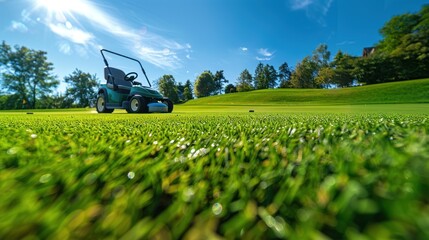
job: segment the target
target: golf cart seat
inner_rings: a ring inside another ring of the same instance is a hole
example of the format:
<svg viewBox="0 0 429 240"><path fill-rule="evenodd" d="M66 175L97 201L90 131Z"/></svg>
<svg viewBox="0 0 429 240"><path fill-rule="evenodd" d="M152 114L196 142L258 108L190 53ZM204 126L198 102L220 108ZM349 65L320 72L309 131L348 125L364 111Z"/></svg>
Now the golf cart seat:
<svg viewBox="0 0 429 240"><path fill-rule="evenodd" d="M116 68L110 67L105 67L104 70L104 76L106 81L107 79L107 86L110 88L114 88L113 80L117 86L119 90L124 90L129 92L131 90L132 84L131 82L127 81L124 80L125 74L122 70Z"/></svg>

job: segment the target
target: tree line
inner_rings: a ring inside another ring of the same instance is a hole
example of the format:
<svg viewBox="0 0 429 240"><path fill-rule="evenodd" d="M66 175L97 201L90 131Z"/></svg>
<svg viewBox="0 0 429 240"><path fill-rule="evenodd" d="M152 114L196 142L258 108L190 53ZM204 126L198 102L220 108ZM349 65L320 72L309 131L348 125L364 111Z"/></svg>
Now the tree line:
<svg viewBox="0 0 429 240"><path fill-rule="evenodd" d="M11 109L59 108L82 107L92 106L96 96L96 88L98 85L98 76L76 69L70 74L64 78L67 88L65 93L53 95L52 93L59 85L58 77L53 74L53 64L47 60L47 52L30 49L26 47L17 45L11 48L4 40L0 46L0 76L2 88L7 91L0 91L0 110Z"/></svg>
<svg viewBox="0 0 429 240"><path fill-rule="evenodd" d="M408 13L392 17L380 30L382 39L361 56L353 56L339 50L331 60L331 54L326 44L320 44L310 55L303 58L293 69L285 62L277 68L268 64L258 63L252 75L248 69L244 69L237 78L235 86L225 78L223 70L217 70L214 74L208 69L195 78L193 83L188 79L184 84L177 82L172 75L164 75L154 82L163 95L168 97L175 103L187 101L196 97L203 97L225 93L242 92L259 89L276 88L317 88L348 87L360 84L371 84L425 78L429 76L429 5L424 5L418 13ZM77 69L64 78L67 88L65 94L51 94L60 85L57 76L53 75L53 64L48 61L45 52L30 49L26 47L16 46L12 47L3 41L0 47L0 78L2 87L0 91L0 109L47 108L87 107L92 105L95 99L99 80L95 74L86 73Z"/></svg>

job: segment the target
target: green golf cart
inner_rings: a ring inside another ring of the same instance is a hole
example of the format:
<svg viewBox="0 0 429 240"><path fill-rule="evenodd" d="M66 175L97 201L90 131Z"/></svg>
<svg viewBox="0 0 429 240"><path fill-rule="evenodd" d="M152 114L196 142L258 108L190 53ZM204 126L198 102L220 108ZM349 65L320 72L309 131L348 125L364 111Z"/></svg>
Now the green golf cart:
<svg viewBox="0 0 429 240"><path fill-rule="evenodd" d="M98 113L112 113L116 109L125 109L129 113L171 113L173 109L173 104L171 100L163 96L159 92L152 88L145 71L139 60L111 51L104 49L100 50L105 64L104 72L104 76L106 83L100 85L96 102L96 109ZM125 73L125 72L118 68L110 67L105 55L106 52L138 63L143 74L149 86L144 86L139 82L135 81L138 77L138 73L134 72Z"/></svg>

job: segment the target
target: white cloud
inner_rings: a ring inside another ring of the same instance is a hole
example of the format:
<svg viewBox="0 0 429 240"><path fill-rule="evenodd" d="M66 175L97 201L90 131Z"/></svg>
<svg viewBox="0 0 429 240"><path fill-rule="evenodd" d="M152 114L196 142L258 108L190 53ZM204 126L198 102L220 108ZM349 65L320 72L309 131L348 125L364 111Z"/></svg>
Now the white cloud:
<svg viewBox="0 0 429 240"><path fill-rule="evenodd" d="M71 48L69 44L65 42L59 44L59 48L60 52L61 52L67 55L70 55L72 52Z"/></svg>
<svg viewBox="0 0 429 240"><path fill-rule="evenodd" d="M24 24L21 22L16 21L12 21L10 26L9 29L9 30L14 31L18 31L24 33L28 31L28 27Z"/></svg>
<svg viewBox="0 0 429 240"><path fill-rule="evenodd" d="M347 45L351 45L355 44L355 41L344 41L342 42L336 43L337 46Z"/></svg>
<svg viewBox="0 0 429 240"><path fill-rule="evenodd" d="M240 47L240 50L244 52L247 52L248 50L248 48L246 47Z"/></svg>
<svg viewBox="0 0 429 240"><path fill-rule="evenodd" d="M179 55L186 56L185 54L191 52L191 46L189 43L185 44L181 44L175 41L145 30L145 32L127 25L120 20L105 12L90 2L85 0L75 0L62 4L51 6L39 6L44 1L38 1L39 5L35 6L38 8L42 7L46 8L47 15L44 22L54 33L74 43L86 46L93 46L98 48L100 39L96 38L93 33L83 30L83 25L87 30L91 27L99 31L109 34L131 51L136 52L144 60L164 69L175 69L182 66L182 61ZM81 28L71 27L70 21L76 22ZM88 23L85 27L84 23Z"/></svg>
<svg viewBox="0 0 429 240"><path fill-rule="evenodd" d="M308 18L315 20L320 24L324 26L325 25L326 25L324 18L327 15L334 0L290 0L290 8L295 11L301 10L305 11Z"/></svg>
<svg viewBox="0 0 429 240"><path fill-rule="evenodd" d="M274 54L270 52L269 53L268 49L264 48L260 48L258 51L259 54L266 57L270 57Z"/></svg>
<svg viewBox="0 0 429 240"><path fill-rule="evenodd" d="M263 58L265 57L256 57L256 60L261 61L269 61L272 59L268 57Z"/></svg>
<svg viewBox="0 0 429 240"><path fill-rule="evenodd" d="M274 52L270 52L267 48L260 48L258 51L259 56L256 57L256 60L261 61L268 61L272 59L274 55Z"/></svg>
<svg viewBox="0 0 429 240"><path fill-rule="evenodd" d="M60 36L78 44L87 45L94 39L94 36L90 33L77 28L69 28L67 25L63 24L49 24L48 26L51 30L53 32Z"/></svg>
<svg viewBox="0 0 429 240"><path fill-rule="evenodd" d="M327 15L328 12L330 8L333 1L334 0L326 0L322 1L322 3L320 7L321 7L322 13L324 16Z"/></svg>
<svg viewBox="0 0 429 240"><path fill-rule="evenodd" d="M25 9L24 8L21 12L21 19L23 22L30 23L35 23L35 22L31 17L31 13Z"/></svg>
<svg viewBox="0 0 429 240"><path fill-rule="evenodd" d="M291 3L291 8L294 10L298 10L307 8L308 6L314 3L314 0L292 0L290 1Z"/></svg>

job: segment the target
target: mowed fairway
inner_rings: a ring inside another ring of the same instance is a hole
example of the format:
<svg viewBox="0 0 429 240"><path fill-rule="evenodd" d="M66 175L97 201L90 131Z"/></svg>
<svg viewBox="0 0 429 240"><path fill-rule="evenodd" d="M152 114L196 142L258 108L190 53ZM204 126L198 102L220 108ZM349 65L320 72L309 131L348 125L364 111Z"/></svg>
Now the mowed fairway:
<svg viewBox="0 0 429 240"><path fill-rule="evenodd" d="M376 103L369 104L259 104L218 105L193 103L175 106L173 114L126 114L124 110L109 114L97 114L92 110L68 111L0 112L0 239L178 239L265 239L276 238L299 239L429 239L429 107L428 103L384 104Z"/></svg>
<svg viewBox="0 0 429 240"><path fill-rule="evenodd" d="M123 113L102 115L89 112L35 112L31 116L24 112L0 114L0 235L2 239L17 239L30 236L42 239L88 238L119 238L132 239L158 237L162 239L223 237L230 238L345 238L427 238L429 226L428 194L429 190L429 118L427 113L400 114L388 113L322 113L263 112L260 108L253 113L243 112L245 108L230 109L225 113L207 108L203 113L179 106L174 114L131 115Z"/></svg>

